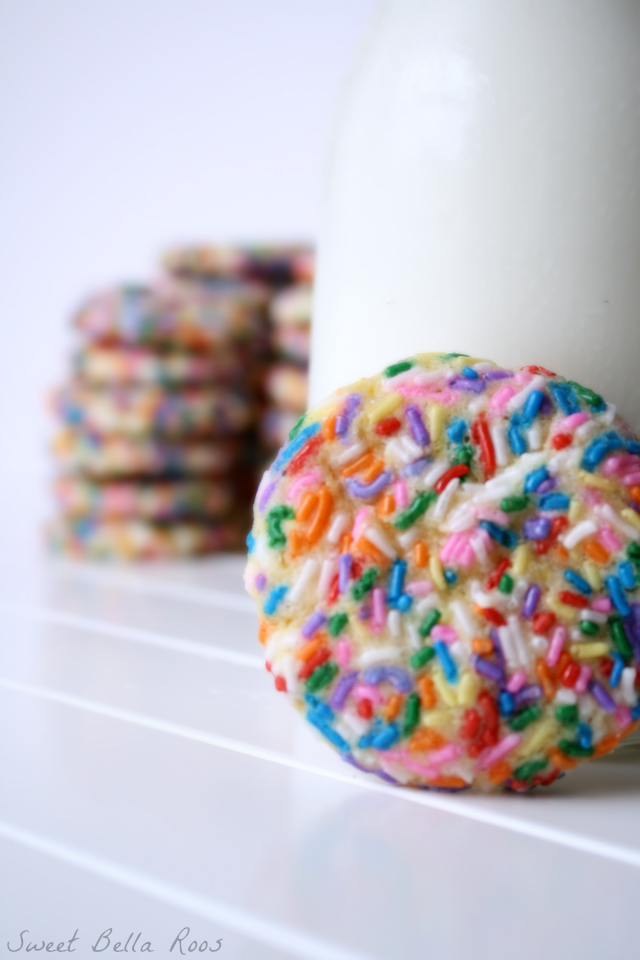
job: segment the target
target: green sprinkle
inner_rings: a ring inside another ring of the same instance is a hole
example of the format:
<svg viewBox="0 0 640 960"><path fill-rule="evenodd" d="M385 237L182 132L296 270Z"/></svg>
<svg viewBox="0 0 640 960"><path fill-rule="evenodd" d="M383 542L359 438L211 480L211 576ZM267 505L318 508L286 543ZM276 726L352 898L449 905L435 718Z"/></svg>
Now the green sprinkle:
<svg viewBox="0 0 640 960"><path fill-rule="evenodd" d="M532 760L521 764L513 770L513 775L516 780L523 781L530 780L548 765L548 758L546 757L537 760Z"/></svg>
<svg viewBox="0 0 640 960"><path fill-rule="evenodd" d="M429 635L432 629L439 621L441 617L441 612L436 609L430 611L419 627L418 631L421 636L425 637Z"/></svg>
<svg viewBox="0 0 640 960"><path fill-rule="evenodd" d="M414 365L414 360L405 360L389 366L384 370L384 376L388 378L392 377L411 369Z"/></svg>
<svg viewBox="0 0 640 960"><path fill-rule="evenodd" d="M562 753L570 757L575 757L582 758L591 757L595 752L594 747L582 747L579 743L562 739L564 740L559 741L558 746Z"/></svg>
<svg viewBox="0 0 640 960"><path fill-rule="evenodd" d="M632 656L632 650L624 629L622 621L619 617L613 617L608 620L609 631L612 641L615 648L626 660Z"/></svg>
<svg viewBox="0 0 640 960"><path fill-rule="evenodd" d="M459 353L448 353L439 357L440 360L446 362L453 359L460 357L467 357L471 355Z"/></svg>
<svg viewBox="0 0 640 960"><path fill-rule="evenodd" d="M303 414L296 423L293 427L289 433L289 440L293 440L297 435L300 431L305 420L306 414Z"/></svg>
<svg viewBox="0 0 640 960"><path fill-rule="evenodd" d="M419 696L416 692L412 692L407 699L405 716L403 730L403 736L407 737L411 734L418 724L420 715L420 700Z"/></svg>
<svg viewBox="0 0 640 960"><path fill-rule="evenodd" d="M505 573L500 579L498 586L499 591L505 594L510 594L513 589L514 585L514 580L510 575Z"/></svg>
<svg viewBox="0 0 640 960"><path fill-rule="evenodd" d="M590 406L594 407L598 407L604 404L603 398L592 390L574 381L567 381L569 385L573 388L580 398Z"/></svg>
<svg viewBox="0 0 640 960"><path fill-rule="evenodd" d="M592 621L584 620L579 622L579 628L582 633L589 636L595 636L599 631L599 625Z"/></svg>
<svg viewBox="0 0 640 960"><path fill-rule="evenodd" d="M316 692L330 684L339 671L337 664L333 663L324 663L313 671L306 683L307 690L311 692Z"/></svg>
<svg viewBox="0 0 640 960"><path fill-rule="evenodd" d="M435 650L429 646L425 646L411 656L410 663L411 667L415 670L419 670L434 658L435 654Z"/></svg>
<svg viewBox="0 0 640 960"><path fill-rule="evenodd" d="M365 595L372 590L373 586L378 575L378 570L375 568L370 568L364 572L361 577L352 588L352 595L355 600L358 601L362 600Z"/></svg>
<svg viewBox="0 0 640 960"><path fill-rule="evenodd" d="M425 493L420 493L414 500L408 509L401 513L394 522L394 526L398 529L402 531L406 530L411 527L437 498L436 491L432 490Z"/></svg>
<svg viewBox="0 0 640 960"><path fill-rule="evenodd" d="M346 626L348 622L348 615L342 612L333 615L329 618L328 625L328 631L331 637L335 637L339 636Z"/></svg>
<svg viewBox="0 0 640 960"><path fill-rule="evenodd" d="M530 504L530 498L526 495L522 495L518 496L510 496L501 500L501 510L508 513L511 512L515 512L523 510Z"/></svg>
<svg viewBox="0 0 640 960"><path fill-rule="evenodd" d="M537 704L533 704L514 716L509 720L508 725L511 729L518 732L522 730L531 723L538 719L542 713L541 707Z"/></svg>
<svg viewBox="0 0 640 960"><path fill-rule="evenodd" d="M577 724L579 717L577 705L561 705L556 708L555 715L556 719L561 723L565 725L570 726Z"/></svg>
<svg viewBox="0 0 640 960"><path fill-rule="evenodd" d="M633 560L640 560L640 543L631 542L627 547L626 552L628 557Z"/></svg>
<svg viewBox="0 0 640 960"><path fill-rule="evenodd" d="M269 547L276 549L283 549L286 545L286 536L281 527L283 520L294 519L295 513L291 507L283 505L273 507L268 513L266 519L268 542Z"/></svg>
<svg viewBox="0 0 640 960"><path fill-rule="evenodd" d="M474 454L473 448L466 444L464 444L459 447L454 456L452 462L453 465L465 464L470 467L472 463ZM460 479L464 482L466 478L466 475Z"/></svg>

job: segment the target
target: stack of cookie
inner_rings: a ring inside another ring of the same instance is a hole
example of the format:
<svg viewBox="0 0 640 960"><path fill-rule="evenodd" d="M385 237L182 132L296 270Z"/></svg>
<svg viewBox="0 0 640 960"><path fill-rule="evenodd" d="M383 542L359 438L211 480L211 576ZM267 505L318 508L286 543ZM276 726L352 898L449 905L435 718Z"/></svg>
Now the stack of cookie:
<svg viewBox="0 0 640 960"><path fill-rule="evenodd" d="M127 286L93 297L78 313L74 321L82 344L75 358L73 379L55 396L54 407L62 426L53 445L62 472L55 486L61 516L53 531L54 544L71 555L137 558L188 556L241 546L249 523L248 507L255 485L255 427L267 339L265 314L269 293L263 285L227 276L216 281L169 275L150 287Z"/></svg>

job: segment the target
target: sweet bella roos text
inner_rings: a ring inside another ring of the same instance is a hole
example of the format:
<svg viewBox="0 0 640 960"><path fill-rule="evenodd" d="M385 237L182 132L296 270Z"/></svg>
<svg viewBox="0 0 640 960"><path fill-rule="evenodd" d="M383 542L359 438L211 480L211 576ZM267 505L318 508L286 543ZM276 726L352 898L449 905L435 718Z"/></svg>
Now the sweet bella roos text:
<svg viewBox="0 0 640 960"><path fill-rule="evenodd" d="M116 952L129 952L129 944L132 953L155 952L150 940L145 941L135 950L142 933L137 934L131 944L134 935L132 931L123 947L122 941L117 941L112 945L113 928L107 928L98 938L91 948L93 952L100 953L110 949ZM28 952L34 951L57 952L75 952L76 948L71 945L80 942L77 929L72 937L67 941L61 941L54 947L54 941L45 944L44 939L39 946L37 941L25 941L25 935L30 931L26 929L20 932L20 944L13 947L9 941L6 946L10 952L19 952L24 949ZM176 952L185 957L187 953L200 952L218 952L222 945L222 938L216 941L217 946L211 947L206 940L200 942L195 939L187 942L190 932L190 927L183 927L174 940L170 948L170 953L176 948Z"/></svg>

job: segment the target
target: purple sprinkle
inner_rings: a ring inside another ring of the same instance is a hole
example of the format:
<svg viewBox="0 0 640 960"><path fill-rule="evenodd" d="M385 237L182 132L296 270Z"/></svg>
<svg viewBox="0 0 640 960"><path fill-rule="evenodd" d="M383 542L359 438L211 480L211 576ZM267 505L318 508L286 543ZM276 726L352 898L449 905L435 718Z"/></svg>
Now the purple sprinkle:
<svg viewBox="0 0 640 960"><path fill-rule="evenodd" d="M517 708L523 704L535 701L541 698L543 693L541 686L534 684L524 686L513 695L514 706Z"/></svg>
<svg viewBox="0 0 640 960"><path fill-rule="evenodd" d="M362 604L358 610L358 619L362 621L369 619L371 615L371 608L369 604Z"/></svg>
<svg viewBox="0 0 640 960"><path fill-rule="evenodd" d="M268 502L277 485L277 481L273 481L265 487L260 496L258 504L259 511L262 513L265 509Z"/></svg>
<svg viewBox="0 0 640 960"><path fill-rule="evenodd" d="M416 476L422 473L430 461L430 458L421 458L407 465L402 471L402 477L409 477Z"/></svg>
<svg viewBox="0 0 640 960"><path fill-rule="evenodd" d="M536 609L541 593L540 587L536 584L532 584L528 589L525 597L522 609L522 616L527 618L532 617Z"/></svg>
<svg viewBox="0 0 640 960"><path fill-rule="evenodd" d="M350 553L345 553L339 556L339 593L344 594L347 589L349 581L352 564L352 557Z"/></svg>
<svg viewBox="0 0 640 960"><path fill-rule="evenodd" d="M261 572L256 575L255 580L255 585L257 590L262 591L266 585L267 581L265 574Z"/></svg>
<svg viewBox="0 0 640 960"><path fill-rule="evenodd" d="M341 436L345 434L348 429L349 423L346 417L339 415L336 419L334 431L336 436Z"/></svg>
<svg viewBox="0 0 640 960"><path fill-rule="evenodd" d="M536 490L536 495L543 495L552 491L557 487L557 479L553 477L549 477L549 478L543 481Z"/></svg>
<svg viewBox="0 0 640 960"><path fill-rule="evenodd" d="M412 689L413 683L408 673L400 667L392 666L379 665L371 667L364 671L363 676L364 683L375 686L386 680L400 692L407 693Z"/></svg>
<svg viewBox="0 0 640 960"><path fill-rule="evenodd" d="M553 411L553 406L549 397L544 393L543 399L540 405L539 410L539 414L545 416L551 414Z"/></svg>
<svg viewBox="0 0 640 960"><path fill-rule="evenodd" d="M498 665L476 654L472 654L471 661L473 667L477 673L490 679L500 684L504 684L505 676L503 669Z"/></svg>
<svg viewBox="0 0 640 960"><path fill-rule="evenodd" d="M631 613L623 621L625 632L633 651L636 662L640 665L640 603L630 603Z"/></svg>
<svg viewBox="0 0 640 960"><path fill-rule="evenodd" d="M526 520L523 526L524 537L529 540L544 540L548 536L551 529L551 520L543 517Z"/></svg>
<svg viewBox="0 0 640 960"><path fill-rule="evenodd" d="M495 654L504 673L506 670L506 666L504 654L499 636L498 631L494 626L490 631L490 635L494 648Z"/></svg>
<svg viewBox="0 0 640 960"><path fill-rule="evenodd" d="M588 685L589 691L599 704L606 712L613 713L616 711L617 706L615 702L602 685L596 681L591 680Z"/></svg>
<svg viewBox="0 0 640 960"><path fill-rule="evenodd" d="M351 419L353 415L357 409L360 403L361 396L355 393L348 396L345 405L345 415Z"/></svg>
<svg viewBox="0 0 640 960"><path fill-rule="evenodd" d="M472 392L478 394L484 391L485 384L481 379L475 380L469 380L465 378L457 378L449 382L449 386L453 388L467 392Z"/></svg>
<svg viewBox="0 0 640 960"><path fill-rule="evenodd" d="M383 679L385 679L383 666L378 665L366 669L363 673L363 682L368 685L375 686L381 683Z"/></svg>
<svg viewBox="0 0 640 960"><path fill-rule="evenodd" d="M430 437L422 418L419 408L414 405L406 407L406 414L409 420L413 437L416 443L422 446L428 446L430 442Z"/></svg>
<svg viewBox="0 0 640 960"><path fill-rule="evenodd" d="M301 629L301 635L306 639L310 639L317 630L327 622L326 616L320 611L315 611L305 623Z"/></svg>
<svg viewBox="0 0 640 960"><path fill-rule="evenodd" d="M364 484L357 480L351 479L347 481L348 490L352 496L364 499L368 499L380 493L393 479L393 473L390 471L383 471L371 484Z"/></svg>
<svg viewBox="0 0 640 960"><path fill-rule="evenodd" d="M482 373L481 378L486 381L496 381L513 377L513 373L508 371L500 370L496 370L492 371L489 371Z"/></svg>
<svg viewBox="0 0 640 960"><path fill-rule="evenodd" d="M360 764L354 759L352 754L342 754L342 759L359 770L368 773L373 773L383 780L393 784L398 784L398 781L381 770L373 770Z"/></svg>
<svg viewBox="0 0 640 960"><path fill-rule="evenodd" d="M339 680L336 686L330 701L330 706L337 710L342 708L350 691L357 681L358 675L358 671L350 671L342 676Z"/></svg>

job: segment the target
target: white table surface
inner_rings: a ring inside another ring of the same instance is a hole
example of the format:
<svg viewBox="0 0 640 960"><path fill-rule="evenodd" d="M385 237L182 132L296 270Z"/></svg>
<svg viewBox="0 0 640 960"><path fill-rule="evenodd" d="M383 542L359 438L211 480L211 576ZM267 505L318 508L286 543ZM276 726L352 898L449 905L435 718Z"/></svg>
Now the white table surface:
<svg viewBox="0 0 640 960"><path fill-rule="evenodd" d="M156 958L180 956L180 945L170 947L184 927L183 954L221 943L218 956L251 960L291 957L331 960L428 958L433 960L636 957L636 907L640 893L640 764L624 758L592 763L544 791L525 796L449 795L396 788L349 768L297 717L264 669L254 609L242 586L243 558L228 556L193 564L126 567L77 564L4 549L0 561L0 957L30 943L63 943L77 931L76 957L95 957L94 945L108 956L150 943Z"/></svg>

